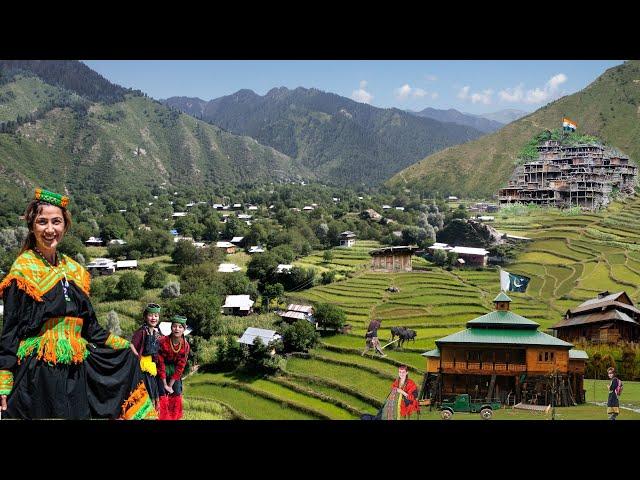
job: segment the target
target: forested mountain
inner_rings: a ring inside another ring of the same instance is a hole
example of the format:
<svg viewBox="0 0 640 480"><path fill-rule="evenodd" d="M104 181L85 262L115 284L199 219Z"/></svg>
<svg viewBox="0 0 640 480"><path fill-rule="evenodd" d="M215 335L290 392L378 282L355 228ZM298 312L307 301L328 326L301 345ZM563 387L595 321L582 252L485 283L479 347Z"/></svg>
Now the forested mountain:
<svg viewBox="0 0 640 480"><path fill-rule="evenodd" d="M132 90L113 84L81 62L66 60L57 61L37 60L0 60L0 70L8 77L22 71L34 74L41 78L45 83L65 89L94 102L113 103L125 100L125 94L136 95L144 95L138 90Z"/></svg>
<svg viewBox="0 0 640 480"><path fill-rule="evenodd" d="M530 113L522 110L514 109L504 109L499 111L495 112L477 115L479 117L494 121L499 122L503 124L507 124L519 119L529 114Z"/></svg>
<svg viewBox="0 0 640 480"><path fill-rule="evenodd" d="M175 96L163 101L169 105L237 134L247 135L292 157L317 174L320 179L341 184L376 184L382 182L398 171L428 154L481 136L482 132L473 128L419 117L398 109L382 109L315 89L298 88L291 90L283 87L272 89L263 97L250 90L241 90L233 94L210 101L203 105L201 100Z"/></svg>
<svg viewBox="0 0 640 480"><path fill-rule="evenodd" d="M289 157L248 137L235 135L181 113L145 96L120 89L86 73L85 67L68 68L67 62L53 68L40 61L34 71L28 71L23 63L19 72L2 67L0 87L0 200L21 202L35 185L59 191L108 195L118 191L162 186L166 189L189 185L208 186L311 178L310 174ZM63 72L65 88L50 84L38 75L38 71L48 71L47 78L53 78L51 72ZM73 90L69 88L93 79L97 82ZM105 98L109 102L95 102L90 98ZM121 101L116 101L117 95L123 95ZM73 72L81 74L78 79Z"/></svg>
<svg viewBox="0 0 640 480"><path fill-rule="evenodd" d="M640 163L640 61L634 60L609 69L584 89L574 94L559 99L489 135L468 143L450 148L432 155L400 172L389 181L388 185L402 185L425 192L456 195L490 197L509 179L518 161L518 154L534 136L544 131L561 127L563 117L568 117L577 123L578 132L599 137L608 145L617 148L630 156L632 161Z"/></svg>
<svg viewBox="0 0 640 480"><path fill-rule="evenodd" d="M408 112L417 116L431 118L443 122L449 122L472 127L484 133L491 133L503 127L504 123L487 119L482 116L462 113L455 109L441 110L428 107L418 112Z"/></svg>

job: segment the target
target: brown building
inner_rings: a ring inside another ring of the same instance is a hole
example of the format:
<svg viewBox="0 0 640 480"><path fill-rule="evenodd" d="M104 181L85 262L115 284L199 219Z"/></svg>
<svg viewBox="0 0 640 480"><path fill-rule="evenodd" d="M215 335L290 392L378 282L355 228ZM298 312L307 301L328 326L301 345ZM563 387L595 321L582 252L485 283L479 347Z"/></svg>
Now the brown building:
<svg viewBox="0 0 640 480"><path fill-rule="evenodd" d="M371 251L369 253L372 257L372 268L374 271L393 272L412 271L411 257L418 249L418 247L410 246L394 246L392 247L387 247Z"/></svg>
<svg viewBox="0 0 640 480"><path fill-rule="evenodd" d="M518 166L506 186L499 191L499 200L501 204L518 202L557 206L578 206L590 209L596 209L607 205L610 201L610 195L615 189L623 193L632 194L637 183L638 167L619 151L599 144L587 144L569 145L557 140L547 140L537 146L537 159Z"/></svg>
<svg viewBox="0 0 640 480"><path fill-rule="evenodd" d="M557 333L558 338L568 341L587 341L593 343L617 343L621 341L634 342L640 341L640 311L634 305L630 298L624 291L612 294L606 291L600 293L597 298L586 301L575 308L568 310L563 319L552 327Z"/></svg>
<svg viewBox="0 0 640 480"><path fill-rule="evenodd" d="M454 394L467 393L473 398L493 399L510 404L523 402L544 405L550 405L555 390L555 405L566 406L585 402L585 395L583 382L587 352L572 349L572 344L538 331L539 324L510 311L510 298L502 292L494 300L495 310L466 323L467 329L437 340L435 349L423 354L427 359L427 378L430 391L429 396L436 401Z"/></svg>

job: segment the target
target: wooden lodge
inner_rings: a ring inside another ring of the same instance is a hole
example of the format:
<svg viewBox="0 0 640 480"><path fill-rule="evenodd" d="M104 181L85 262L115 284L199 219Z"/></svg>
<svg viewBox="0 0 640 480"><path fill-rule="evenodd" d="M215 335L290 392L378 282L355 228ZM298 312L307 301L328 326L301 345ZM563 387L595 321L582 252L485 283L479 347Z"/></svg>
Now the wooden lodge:
<svg viewBox="0 0 640 480"><path fill-rule="evenodd" d="M412 246L392 246L370 251L369 253L372 257L372 268L375 271L390 272L407 272L412 271L411 257L418 249L418 247Z"/></svg>
<svg viewBox="0 0 640 480"><path fill-rule="evenodd" d="M540 324L509 311L511 298L501 292L494 300L495 310L467 322L466 329L435 341L437 348L423 354L427 359L427 368L422 396L437 402L454 394L467 393L473 398L493 399L511 405L522 403L549 405L555 402L555 406L567 406L585 402L584 375L587 352L572 349L572 344L537 330Z"/></svg>
<svg viewBox="0 0 640 480"><path fill-rule="evenodd" d="M612 294L607 291L599 293L597 298L587 300L575 308L568 310L563 319L552 327L557 333L558 338L567 341L586 341L592 343L611 343L615 344L621 341L634 342L640 341L640 311L636 308L628 295L624 291Z"/></svg>

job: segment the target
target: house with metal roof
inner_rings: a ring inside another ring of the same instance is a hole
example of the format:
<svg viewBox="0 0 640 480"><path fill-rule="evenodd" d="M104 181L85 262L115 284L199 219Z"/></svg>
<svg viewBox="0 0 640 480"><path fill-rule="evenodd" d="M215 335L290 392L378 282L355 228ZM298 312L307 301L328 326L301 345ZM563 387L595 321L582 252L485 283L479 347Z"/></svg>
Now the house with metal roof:
<svg viewBox="0 0 640 480"><path fill-rule="evenodd" d="M309 321L311 323L315 324L315 320L313 316L313 306L307 305L289 304L286 311L279 312L278 314L283 320L291 323L301 319Z"/></svg>
<svg viewBox="0 0 640 480"><path fill-rule="evenodd" d="M227 295L224 304L221 308L223 314L228 315L244 316L249 315L252 311L252 307L255 302L251 299L249 295Z"/></svg>
<svg viewBox="0 0 640 480"><path fill-rule="evenodd" d="M511 299L502 291L494 300L494 310L467 322L465 329L436 340L436 348L423 354L427 359L427 376L436 379L430 396L438 401L447 396L462 393L470 394L474 398L494 399L510 404L521 403L554 404L558 406L574 405L585 401L584 380L585 364L588 357L585 351L574 350L571 343L539 331L539 324L510 310Z"/></svg>
<svg viewBox="0 0 640 480"><path fill-rule="evenodd" d="M562 320L551 327L556 331L559 338L568 341L585 341L593 343L611 343L616 344L621 341L634 342L640 341L640 311L636 308L628 295L623 291L612 294L607 291L598 294L596 298L588 300L574 308L567 311Z"/></svg>
<svg viewBox="0 0 640 480"><path fill-rule="evenodd" d="M239 343L247 345L254 345L256 338L260 339L264 345L268 345L272 342L277 341L282 338L276 331L252 327L248 327L243 334L238 340ZM273 348L271 352L272 355L275 354L275 348Z"/></svg>
<svg viewBox="0 0 640 480"><path fill-rule="evenodd" d="M340 234L340 246L349 248L355 245L356 241L356 237L357 237L355 233L351 231L345 231L341 233Z"/></svg>

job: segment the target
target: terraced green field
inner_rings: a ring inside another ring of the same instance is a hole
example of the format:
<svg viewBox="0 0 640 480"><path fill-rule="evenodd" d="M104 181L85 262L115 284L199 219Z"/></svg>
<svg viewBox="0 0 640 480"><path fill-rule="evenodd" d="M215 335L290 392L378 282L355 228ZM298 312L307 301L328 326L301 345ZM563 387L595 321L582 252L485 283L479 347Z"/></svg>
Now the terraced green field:
<svg viewBox="0 0 640 480"><path fill-rule="evenodd" d="M420 385L425 364L422 353L434 347L437 339L460 330L466 322L492 310L492 300L499 291L499 271L495 268L446 271L421 260L421 270L408 273L373 273L367 267L371 259L367 252L378 244L359 242L358 249L334 249L334 261L325 265L321 252L302 259L295 264L311 265L320 270L335 270L345 276L343 280L296 293L289 299L296 302L328 302L342 307L353 330L348 334L321 337L321 345L305 357L297 356L288 359L285 374L280 377L250 381L235 379L219 374L209 377L194 376L188 396L206 397L230 406L237 414L252 418L357 418L359 413L374 413L385 399L399 363L409 364L411 377ZM508 271L532 277L526 293L510 293L513 311L539 323L542 331L558 322L567 310L605 290L613 292L625 290L636 303L640 298L640 199L632 198L612 204L607 211L569 216L558 211L538 210L516 218L496 214L495 229L532 238L515 262L505 267ZM402 350L386 347L387 358L372 355L362 356L365 329L372 318L381 319L380 339L383 345L391 340L391 326L403 326L417 330L416 341L405 343ZM559 419L604 418L602 406L587 405L558 410ZM532 419L545 417L514 411L496 412L496 419ZM438 418L436 412L424 412L421 419ZM625 418L640 418L640 414L625 411ZM396 286L400 292L392 293L386 289Z"/></svg>

